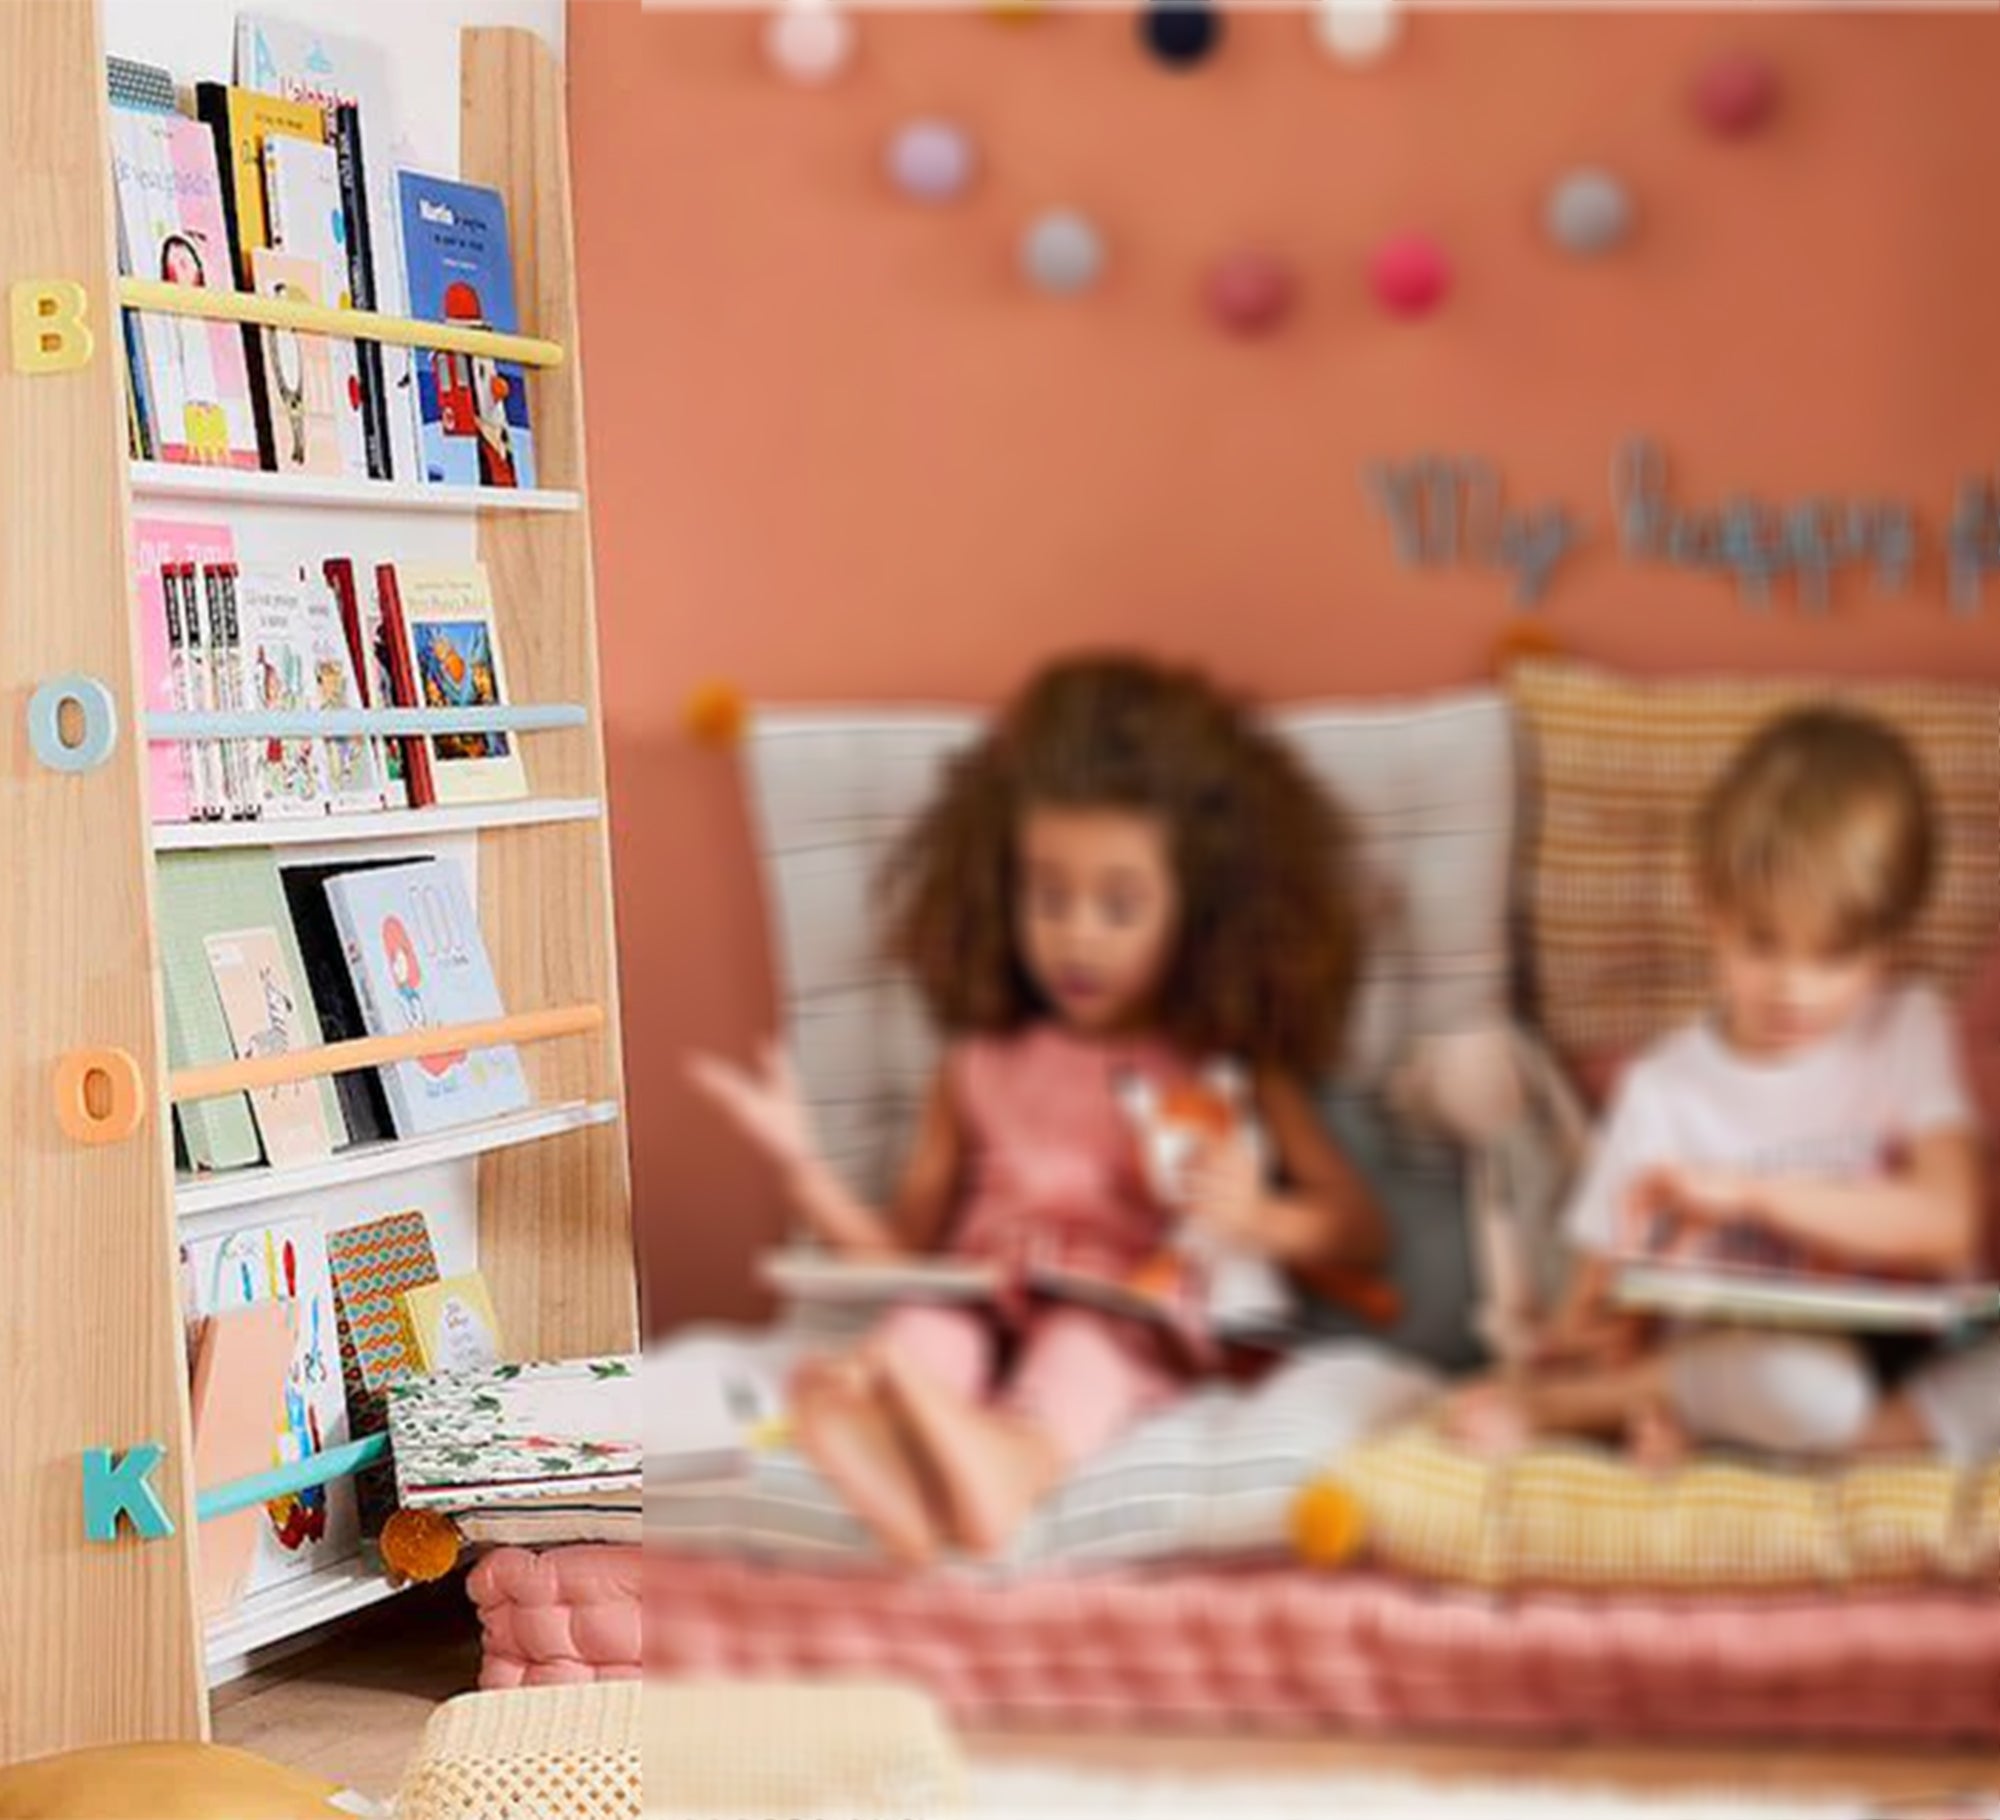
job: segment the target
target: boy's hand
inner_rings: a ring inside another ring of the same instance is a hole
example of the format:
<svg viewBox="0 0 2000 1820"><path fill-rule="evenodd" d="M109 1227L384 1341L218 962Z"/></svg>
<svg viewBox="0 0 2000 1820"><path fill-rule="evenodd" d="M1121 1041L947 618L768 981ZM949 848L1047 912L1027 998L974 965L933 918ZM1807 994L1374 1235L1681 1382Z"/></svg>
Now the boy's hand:
<svg viewBox="0 0 2000 1820"><path fill-rule="evenodd" d="M1630 1362L1644 1349L1647 1333L1646 1319L1613 1309L1604 1309L1553 1327L1534 1341L1530 1357L1535 1366L1611 1366Z"/></svg>
<svg viewBox="0 0 2000 1820"><path fill-rule="evenodd" d="M1239 1133L1206 1145L1189 1165L1185 1180L1185 1211L1215 1238L1227 1244L1260 1250L1265 1245L1265 1196L1260 1166L1253 1146Z"/></svg>

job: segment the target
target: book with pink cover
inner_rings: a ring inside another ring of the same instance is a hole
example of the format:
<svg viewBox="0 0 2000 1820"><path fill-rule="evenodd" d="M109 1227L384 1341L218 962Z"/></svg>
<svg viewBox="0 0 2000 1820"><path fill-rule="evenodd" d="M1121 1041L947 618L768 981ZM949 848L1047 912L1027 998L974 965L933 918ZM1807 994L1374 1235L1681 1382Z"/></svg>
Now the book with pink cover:
<svg viewBox="0 0 2000 1820"><path fill-rule="evenodd" d="M232 564L235 560L234 538L227 526L138 517L132 524L135 608L138 614L146 712L164 712L192 708L185 655L169 621L169 609L160 571L169 564ZM199 753L192 744L161 742L149 746L149 815L155 823L193 820L195 805L193 766Z"/></svg>
<svg viewBox="0 0 2000 1820"><path fill-rule="evenodd" d="M298 1304L289 1300L271 1300L219 1311L200 1321L196 1336L191 1399L195 1479L198 1490L206 1491L269 1469L274 1435L284 1424L287 1377L297 1340ZM233 1610L249 1586L267 1519L263 1507L253 1507L202 1524L198 1554L198 1591L203 1618L212 1622Z"/></svg>

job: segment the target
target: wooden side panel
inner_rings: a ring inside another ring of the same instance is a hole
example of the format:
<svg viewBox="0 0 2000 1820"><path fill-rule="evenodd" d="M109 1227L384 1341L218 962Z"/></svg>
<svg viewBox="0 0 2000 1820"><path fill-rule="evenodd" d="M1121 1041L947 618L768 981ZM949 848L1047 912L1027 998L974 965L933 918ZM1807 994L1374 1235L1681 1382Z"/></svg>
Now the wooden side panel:
<svg viewBox="0 0 2000 1820"><path fill-rule="evenodd" d="M110 301L114 267L104 78L96 6L67 0L15 0L0 10L0 307L17 279L71 279L85 286L96 354L82 369L33 377L17 370L0 340L0 1221L0 1762L105 1741L202 1736L207 1718L192 1581L188 1424L173 1234L141 746L134 737L138 666L128 594L121 334ZM140 1069L147 1119L126 1141L85 1148L58 1129L50 1073L64 1051L100 1045L125 1049ZM101 680L118 704L120 740L108 763L75 776L48 771L31 754L24 725L28 698L42 680L77 671ZM168 1450L154 1483L177 1529L171 1540L85 1542L80 1458L87 1447L125 1448L151 1440Z"/></svg>
<svg viewBox="0 0 2000 1820"><path fill-rule="evenodd" d="M638 1333L626 1131L622 1121L481 1161L481 1255L510 1352L556 1356L633 1347ZM565 363L528 380L541 485L586 491L568 152L562 70L539 36L519 29L472 29L462 36L461 163L465 180L494 186L506 199L524 332L555 340L569 351ZM624 1099L607 826L603 821L488 832L480 853L480 914L506 1005L516 1011L586 1000L604 1004L608 1021L602 1034L544 1044L524 1053L540 1096ZM604 772L588 515L483 513L479 551L491 574L510 689L518 701L582 701L591 713L587 729L527 738L530 784L538 795L603 795Z"/></svg>

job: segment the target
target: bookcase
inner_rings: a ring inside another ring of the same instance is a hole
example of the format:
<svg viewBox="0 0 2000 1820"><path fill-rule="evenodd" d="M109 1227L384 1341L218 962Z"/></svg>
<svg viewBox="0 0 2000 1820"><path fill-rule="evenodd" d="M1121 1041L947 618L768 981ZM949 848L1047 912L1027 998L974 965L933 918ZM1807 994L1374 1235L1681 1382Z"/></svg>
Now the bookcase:
<svg viewBox="0 0 2000 1820"><path fill-rule="evenodd" d="M219 1639L204 1635L193 1588L199 1537L176 1257L182 1232L262 1200L309 1208L413 1171L456 1172L511 1356L544 1358L631 1349L637 1331L561 69L540 39L517 29L469 29L461 35L461 175L506 199L524 327L553 348L530 381L542 487L533 495L128 464L99 9L85 0L21 0L0 8L0 282L11 330L0 360L0 690L7 722L0 776L0 1728L0 1762L99 1742L205 1736L211 1658L271 1643L385 1594L361 1563L321 1575ZM127 551L133 498L194 501L213 513L475 514L478 557L488 566L534 793L527 801L349 817L310 826L151 825L145 800L148 740ZM176 1180L171 1102L264 1066L330 1073L333 1049L169 1075L153 915L157 852L288 840L390 856L415 843L462 842L472 862L484 939L535 1094L530 1113L436 1137L346 1151L305 1168ZM153 1448L157 1522L95 1542L86 1535L86 1474L132 1474Z"/></svg>

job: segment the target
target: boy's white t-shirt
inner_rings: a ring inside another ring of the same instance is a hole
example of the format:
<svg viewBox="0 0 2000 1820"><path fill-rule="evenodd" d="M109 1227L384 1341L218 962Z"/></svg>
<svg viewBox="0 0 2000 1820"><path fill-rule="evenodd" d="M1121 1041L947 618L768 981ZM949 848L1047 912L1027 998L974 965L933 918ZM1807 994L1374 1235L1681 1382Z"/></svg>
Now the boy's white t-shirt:
<svg viewBox="0 0 2000 1820"><path fill-rule="evenodd" d="M1664 1166L1705 1167L1757 1175L1851 1180L1884 1173L1901 1147L1940 1130L1977 1126L1949 1011L1934 989L1913 983L1883 991L1838 1032L1797 1054L1776 1060L1754 1060L1733 1050L1709 1021L1690 1025L1660 1040L1630 1066L1592 1159L1565 1215L1568 1242L1581 1251L1601 1255L1626 1248L1624 1197L1641 1173Z"/></svg>

